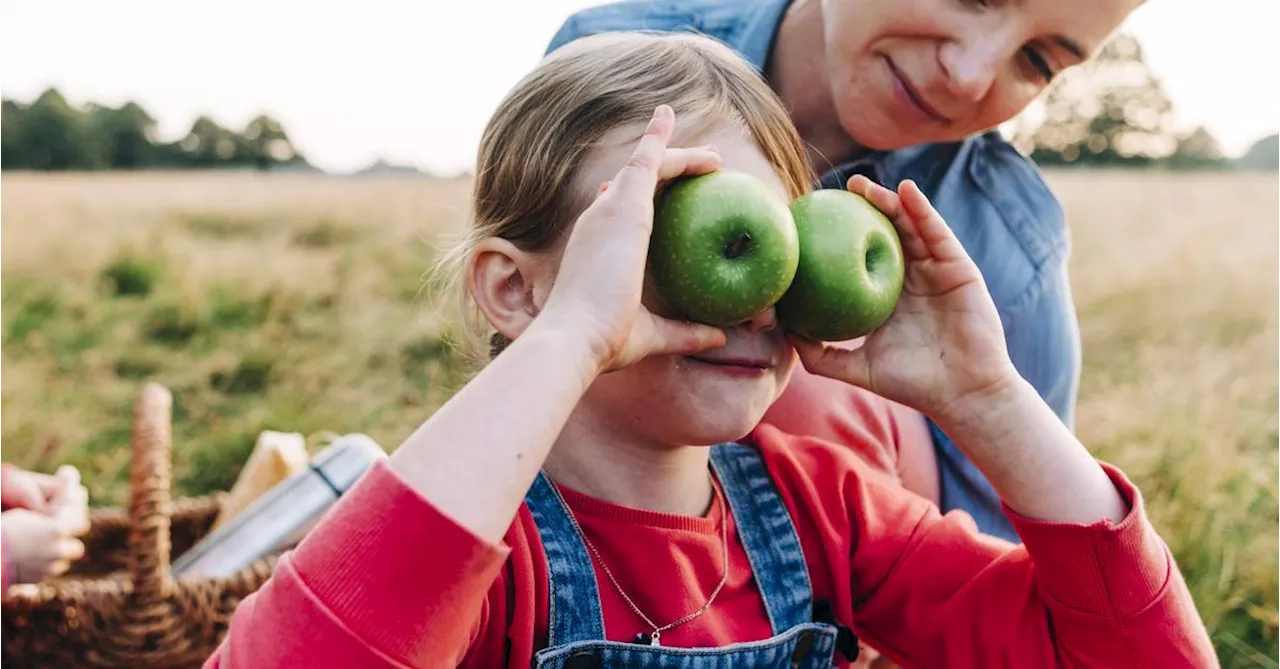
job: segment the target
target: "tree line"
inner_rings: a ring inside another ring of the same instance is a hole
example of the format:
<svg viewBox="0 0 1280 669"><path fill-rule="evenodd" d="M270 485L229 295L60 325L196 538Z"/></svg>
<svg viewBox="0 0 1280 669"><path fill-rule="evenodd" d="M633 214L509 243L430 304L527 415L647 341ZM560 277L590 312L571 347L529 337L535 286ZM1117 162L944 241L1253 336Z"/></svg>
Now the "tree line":
<svg viewBox="0 0 1280 669"><path fill-rule="evenodd" d="M1019 118L1011 135L1015 144L1041 166L1112 166L1178 169L1278 169L1280 142L1275 134L1260 140L1241 159L1226 160L1216 139L1205 127L1179 130L1173 106L1156 75L1147 67L1139 41L1130 35L1119 34L1087 63L1072 69L1052 86L1041 101L1042 119L1029 124L1030 113ZM155 140L155 120L138 104L129 102L117 108L91 103L83 108L72 107L56 89L48 89L28 105L4 98L0 168L48 170L231 168L268 170L282 166L309 168L278 121L263 114L238 131L225 128L206 116L196 119L186 135L173 143ZM368 170L377 173L386 166L374 165Z"/></svg>
<svg viewBox="0 0 1280 669"><path fill-rule="evenodd" d="M92 102L80 108L72 106L58 90L50 87L29 104L3 98L0 125L0 169L11 170L201 169L224 168L268 170L282 166L307 167L307 162L295 148L280 123L268 115L259 115L238 131L223 127L208 117L197 118L184 136L173 142L159 141L156 136L156 120L136 102L127 102L117 108Z"/></svg>
<svg viewBox="0 0 1280 669"><path fill-rule="evenodd" d="M1174 169L1277 169L1277 135L1261 138L1243 157L1232 161L1224 157L1217 138L1203 126L1179 130L1174 109L1160 81L1145 62L1141 43L1131 35L1118 34L1091 60L1067 73L1051 87L1043 99L1043 119L1036 124L1020 123L1014 134L1014 142L1040 166L1097 166L1148 167Z"/></svg>

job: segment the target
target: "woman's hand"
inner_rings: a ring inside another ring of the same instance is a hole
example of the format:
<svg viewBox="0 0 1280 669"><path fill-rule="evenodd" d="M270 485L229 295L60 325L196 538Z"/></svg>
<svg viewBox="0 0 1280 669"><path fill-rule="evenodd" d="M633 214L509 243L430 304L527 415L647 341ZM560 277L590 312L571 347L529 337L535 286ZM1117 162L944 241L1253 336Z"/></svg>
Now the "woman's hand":
<svg viewBox="0 0 1280 669"><path fill-rule="evenodd" d="M1016 382L1019 377L1007 353L1001 321L979 271L946 224L913 181L904 181L896 193L857 175L848 182L848 190L866 198L892 220L902 242L906 264L904 287L892 316L879 328L867 336L862 346L849 351L791 335L802 361L810 372L850 382L932 416L963 414L975 399L987 398Z"/></svg>
<svg viewBox="0 0 1280 669"><path fill-rule="evenodd" d="M710 148L667 149L675 121L672 109L663 104L656 111L628 162L610 183L603 185L595 201L581 214L568 238L554 285L539 321L577 336L585 336L603 371L621 368L654 354L686 354L724 345L726 336L719 328L670 320L654 315L640 303L653 220L655 191L660 183L681 176L710 172L720 167L720 155Z"/></svg>

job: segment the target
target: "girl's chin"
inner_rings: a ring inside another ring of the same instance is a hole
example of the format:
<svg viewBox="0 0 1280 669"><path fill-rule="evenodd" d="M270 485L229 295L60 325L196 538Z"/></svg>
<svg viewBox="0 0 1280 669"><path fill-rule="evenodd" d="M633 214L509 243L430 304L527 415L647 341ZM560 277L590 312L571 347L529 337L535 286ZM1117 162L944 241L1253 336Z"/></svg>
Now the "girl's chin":
<svg viewBox="0 0 1280 669"><path fill-rule="evenodd" d="M671 443L706 446L737 441L748 435L762 419L767 405L762 403L759 407L750 404L726 405L718 402L713 405L701 407L695 411L680 411L679 415L671 416L672 420L669 424L675 426L679 434L672 435Z"/></svg>
<svg viewBox="0 0 1280 669"><path fill-rule="evenodd" d="M692 434L679 442L686 446L701 447L711 447L722 444L731 443L740 443L751 433L752 428L739 431L709 430L701 434Z"/></svg>

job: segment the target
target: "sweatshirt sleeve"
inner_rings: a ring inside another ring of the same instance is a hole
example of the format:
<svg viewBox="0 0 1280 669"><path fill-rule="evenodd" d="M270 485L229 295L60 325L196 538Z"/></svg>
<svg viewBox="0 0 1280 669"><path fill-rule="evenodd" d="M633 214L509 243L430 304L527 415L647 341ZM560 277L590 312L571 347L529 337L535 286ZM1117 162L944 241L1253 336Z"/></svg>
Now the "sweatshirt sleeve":
<svg viewBox="0 0 1280 669"><path fill-rule="evenodd" d="M1090 525L1036 521L1004 508L1024 542L1020 547L978 533L970 517L957 512L944 516L921 500L873 481L853 484L850 507L856 544L852 555L853 619L868 642L908 665L966 667L1013 666L1058 667L1217 667L1213 648L1184 581L1168 549L1147 519L1140 491L1117 469L1103 462L1104 470L1132 509L1118 524L1106 520Z"/></svg>
<svg viewBox="0 0 1280 669"><path fill-rule="evenodd" d="M472 638L489 588L500 571L510 549L486 543L451 520L413 490L384 461L378 463L326 515L297 548L281 558L270 580L238 606L224 641L206 663L205 668L260 667L427 667L442 657L463 657Z"/></svg>

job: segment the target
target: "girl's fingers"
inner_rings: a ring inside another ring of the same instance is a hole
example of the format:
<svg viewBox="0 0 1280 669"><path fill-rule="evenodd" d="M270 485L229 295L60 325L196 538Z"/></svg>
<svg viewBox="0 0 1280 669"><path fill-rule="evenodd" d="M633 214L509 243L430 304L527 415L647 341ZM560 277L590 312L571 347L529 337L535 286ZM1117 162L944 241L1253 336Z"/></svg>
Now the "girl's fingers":
<svg viewBox="0 0 1280 669"><path fill-rule="evenodd" d="M868 362L865 348L847 349L831 346L788 332L787 337L795 348L805 369L814 374L846 382L859 387L868 388L870 383Z"/></svg>
<svg viewBox="0 0 1280 669"><path fill-rule="evenodd" d="M667 149L664 154L662 163L659 169L658 176L660 181L670 180L681 176L701 174L713 171L719 168L721 163L721 158L718 152L709 147Z"/></svg>
<svg viewBox="0 0 1280 669"><path fill-rule="evenodd" d="M40 490L46 500L51 499L60 494L67 485L67 479L61 475L56 476L32 472L30 474L31 479Z"/></svg>
<svg viewBox="0 0 1280 669"><path fill-rule="evenodd" d="M694 175L707 173L719 169L721 162L721 156L712 146L700 147L666 149L663 156L662 163L658 171L658 181L666 181L687 175ZM599 187L597 195L601 195L607 192L611 186L610 182L602 182Z"/></svg>
<svg viewBox="0 0 1280 669"><path fill-rule="evenodd" d="M863 175L854 175L847 183L847 190L867 199L889 218L893 219L901 215L901 205L898 195L891 190L877 184Z"/></svg>
<svg viewBox="0 0 1280 669"><path fill-rule="evenodd" d="M674 112L670 106L660 105L655 111L645 131L632 154L625 165L619 172L608 189L610 194L625 200L651 200L659 179L658 175L664 161L664 154L674 129Z"/></svg>
<svg viewBox="0 0 1280 669"><path fill-rule="evenodd" d="M43 490L37 481L24 473L15 475L5 483L4 498L7 505L44 513L48 511L49 505Z"/></svg>
<svg viewBox="0 0 1280 669"><path fill-rule="evenodd" d="M914 182L909 179L900 184L899 195L907 218L910 218L919 237L927 247L931 256L941 260L949 260L967 257L962 246L945 221Z"/></svg>
<svg viewBox="0 0 1280 669"><path fill-rule="evenodd" d="M87 509L72 507L70 506L60 510L57 516L58 523L66 534L72 536L79 536L87 532L90 526Z"/></svg>
<svg viewBox="0 0 1280 669"><path fill-rule="evenodd" d="M56 560L49 563L46 569L45 577L56 577L68 571L70 565L68 560Z"/></svg>
<svg viewBox="0 0 1280 669"><path fill-rule="evenodd" d="M652 355L686 355L724 346L727 342L727 335L719 328L702 324L683 322L650 315L653 325L654 339L651 350Z"/></svg>
<svg viewBox="0 0 1280 669"><path fill-rule="evenodd" d="M849 191L865 198L888 218L895 227L907 259L926 259L931 257L928 245L920 236L911 218L904 210L902 200L898 194L875 183L863 175L856 175L849 180L847 187Z"/></svg>
<svg viewBox="0 0 1280 669"><path fill-rule="evenodd" d="M80 540L72 538L65 538L58 541L55 548L55 558L59 560L72 561L80 559L84 554L84 545Z"/></svg>

